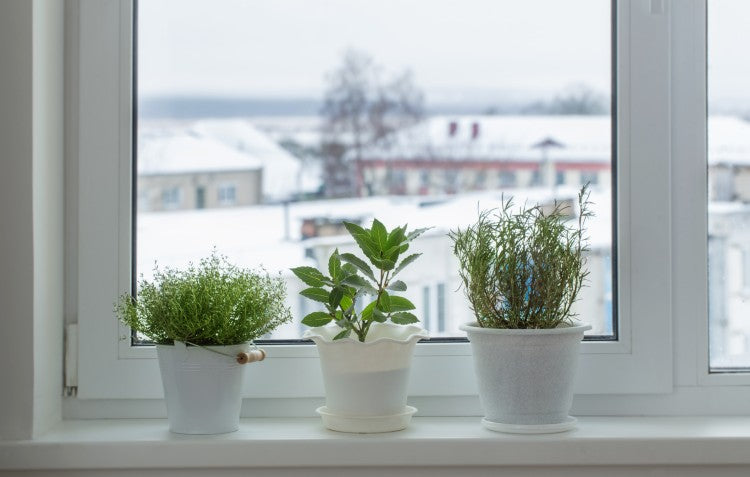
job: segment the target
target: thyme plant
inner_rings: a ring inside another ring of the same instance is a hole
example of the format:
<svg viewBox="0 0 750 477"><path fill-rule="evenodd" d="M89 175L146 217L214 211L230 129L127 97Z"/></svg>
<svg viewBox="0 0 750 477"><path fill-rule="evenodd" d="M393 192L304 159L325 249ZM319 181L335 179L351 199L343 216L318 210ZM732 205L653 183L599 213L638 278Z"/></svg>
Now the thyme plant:
<svg viewBox="0 0 750 477"><path fill-rule="evenodd" d="M449 233L454 243L454 252L459 261L462 284L480 327L514 329L539 329L554 328L562 324L572 324L572 307L588 275L585 254L588 250L588 237L584 236L585 223L591 214L588 188L584 186L578 194L579 215L575 225L568 223L568 207L557 203L551 212L545 213L540 206L528 207L524 205L518 212L514 212L512 199L504 200L500 209L482 211L475 225Z"/></svg>
<svg viewBox="0 0 750 477"><path fill-rule="evenodd" d="M158 344L171 344L176 340L203 346L240 344L258 338L291 319L291 312L284 304L286 289L282 277L272 278L265 272L239 268L229 263L226 257L220 256L214 251L210 257L201 260L198 266L191 264L184 270L154 268L154 282L140 280L137 298L125 293L121 296L115 310L121 321Z"/></svg>
<svg viewBox="0 0 750 477"><path fill-rule="evenodd" d="M310 287L299 292L302 296L321 303L326 310L313 312L303 318L302 323L311 327L323 326L333 322L342 329L333 340L345 338L354 333L360 342L365 342L369 330L373 322L383 323L389 320L396 324L410 324L420 321L411 311L416 307L407 299L394 293L406 291L408 286L402 281L394 278L405 268L422 254L416 253L400 258L409 248L409 243L428 229L417 229L407 234L406 226L395 228L389 232L381 222L375 219L369 230L353 223L345 222L345 226L369 262L351 253L339 253L337 248L328 259L328 276L313 267L298 267L292 269L293 273ZM358 313L356 303L368 296L373 300Z"/></svg>

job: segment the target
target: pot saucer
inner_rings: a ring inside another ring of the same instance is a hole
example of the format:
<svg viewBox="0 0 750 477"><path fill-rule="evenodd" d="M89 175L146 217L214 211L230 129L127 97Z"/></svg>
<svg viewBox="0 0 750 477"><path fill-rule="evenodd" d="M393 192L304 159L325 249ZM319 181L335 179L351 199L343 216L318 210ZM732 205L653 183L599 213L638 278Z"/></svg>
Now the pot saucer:
<svg viewBox="0 0 750 477"><path fill-rule="evenodd" d="M546 424L510 424L493 421L483 418L481 422L484 427L490 430L497 432L520 434L541 434L565 432L577 428L577 419L573 417L569 416L562 423Z"/></svg>
<svg viewBox="0 0 750 477"><path fill-rule="evenodd" d="M374 433L391 432L401 430L407 427L413 414L418 410L411 406L405 406L404 411L397 414L382 416L362 416L338 415L330 412L326 406L322 406L315 411L321 416L324 426L329 429L340 432L357 433Z"/></svg>

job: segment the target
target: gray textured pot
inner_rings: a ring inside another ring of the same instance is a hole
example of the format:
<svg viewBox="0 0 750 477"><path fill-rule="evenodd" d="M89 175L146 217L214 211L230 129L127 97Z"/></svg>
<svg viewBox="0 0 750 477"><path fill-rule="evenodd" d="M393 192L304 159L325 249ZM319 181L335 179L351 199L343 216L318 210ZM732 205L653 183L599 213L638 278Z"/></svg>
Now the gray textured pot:
<svg viewBox="0 0 750 477"><path fill-rule="evenodd" d="M572 404L574 378L577 370L580 346L584 331L591 329L590 325L581 325L543 330L518 330L483 328L475 322L460 326L467 334L472 347L480 398L485 414L483 424L491 430L516 433L539 433L560 432L575 428L575 419L568 415Z"/></svg>

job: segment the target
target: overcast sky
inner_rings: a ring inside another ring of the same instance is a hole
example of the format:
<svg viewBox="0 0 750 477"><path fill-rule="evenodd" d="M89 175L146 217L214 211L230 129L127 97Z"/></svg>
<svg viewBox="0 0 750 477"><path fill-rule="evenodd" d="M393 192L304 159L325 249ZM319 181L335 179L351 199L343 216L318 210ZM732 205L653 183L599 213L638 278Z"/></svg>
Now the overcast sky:
<svg viewBox="0 0 750 477"><path fill-rule="evenodd" d="M515 94L520 99L553 93L573 84L584 83L608 95L610 68L610 0L148 0L139 1L139 81L142 94L187 94L258 97L321 96L326 72L335 68L344 50L352 48L368 52L388 71L413 70L417 84L427 93L429 100L444 100ZM715 98L750 98L750 60L737 45L750 45L750 30L746 25L750 15L750 0L709 0L710 86Z"/></svg>
<svg viewBox="0 0 750 477"><path fill-rule="evenodd" d="M368 52L389 71L412 68L417 83L432 97L510 90L522 92L557 91L571 84L584 82L603 92L609 91L610 11L608 0L376 0L144 0L140 1L139 48L140 85L142 93L196 93L253 96L266 95L319 97L323 90L325 73L337 67L343 51L352 48Z"/></svg>

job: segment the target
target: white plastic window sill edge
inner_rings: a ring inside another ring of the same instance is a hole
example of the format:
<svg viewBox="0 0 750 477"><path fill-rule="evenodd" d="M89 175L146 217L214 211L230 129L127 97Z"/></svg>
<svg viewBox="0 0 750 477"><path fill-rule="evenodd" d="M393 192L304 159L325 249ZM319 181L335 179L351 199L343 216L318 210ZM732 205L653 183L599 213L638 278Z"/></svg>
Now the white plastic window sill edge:
<svg viewBox="0 0 750 477"><path fill-rule="evenodd" d="M576 430L565 433L533 436L497 434L481 427L477 417L416 417L407 430L393 433L364 435L344 434L325 430L318 418L266 418L242 419L238 432L215 436L188 436L171 434L164 419L104 420L83 420L65 421L36 441L0 441L0 470L142 469L207 468L337 468L431 467L644 466L750 466L750 416L726 417L582 417Z"/></svg>

